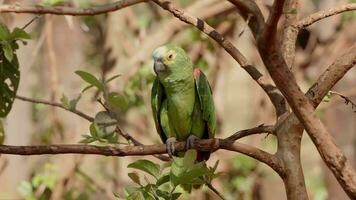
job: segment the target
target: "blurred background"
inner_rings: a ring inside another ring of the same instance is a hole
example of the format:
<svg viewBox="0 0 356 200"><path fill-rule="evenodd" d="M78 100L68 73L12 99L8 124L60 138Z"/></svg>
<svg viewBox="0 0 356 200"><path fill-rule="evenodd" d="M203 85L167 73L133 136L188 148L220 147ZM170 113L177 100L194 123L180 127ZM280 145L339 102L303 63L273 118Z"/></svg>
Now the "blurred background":
<svg viewBox="0 0 356 200"><path fill-rule="evenodd" d="M22 96L59 102L63 94L70 99L77 98L81 91L86 85L74 72L78 70L85 70L102 79L106 79L117 74L122 75L109 83L110 90L117 92L123 96L122 103L119 107L120 124L126 131L145 144L161 143L154 127L150 105L150 92L154 76L151 55L154 49L165 43L174 43L183 47L194 61L196 67L201 68L207 75L212 86L219 121L217 137L226 137L239 130L250 128L263 123L267 125L274 123L274 111L268 98L259 87L222 48L196 29L183 23L152 3L143 3L108 14L85 17L43 15L25 29L33 36L26 46L21 45L18 55L20 63L21 78L18 94ZM115 199L114 193L123 196L125 187L134 185L126 174L132 169L127 169L127 165L140 157L124 157L120 158L89 155L20 156L0 155L0 200L15 199ZM6 134L5 144L14 145L59 144L78 143L89 130L89 122L69 112L42 105L16 100L12 110L4 122ZM305 92L327 67L356 41L356 12L348 12L324 20L301 32L298 38L296 59L293 71ZM244 200L248 199L265 200L286 199L283 183L276 173L267 166L241 154L221 150L213 154L208 162L211 166L218 158L220 162L217 171L223 172L221 176L213 181L213 185L228 199ZM174 2L191 14L203 19L234 43L250 61L267 74L255 47L255 43L246 24L229 2L217 0L178 0ZM356 112L338 96L332 96L319 106L318 113L348 158L356 165ZM348 199L332 175L324 164L308 136L304 133L302 147L302 160L309 197L316 200L339 200ZM302 17L319 10L354 1L340 0L300 0L298 16ZM99 97L95 88L84 93L78 103L77 108L92 117L104 108L95 100ZM356 101L356 69L352 69L333 89ZM274 136L258 135L242 139L241 142L256 146L271 153L276 151L276 140ZM21 27L36 16L31 14L1 14L0 18L11 28ZM105 0L68 0L58 2L63 4L84 7L113 2ZM206 188L192 192L190 199L216 199L217 197ZM33 0L0 0L4 4L34 5L42 2ZM266 17L273 0L256 0ZM151 156L144 157L162 165L162 161ZM124 138L120 138L118 142L126 142Z"/></svg>

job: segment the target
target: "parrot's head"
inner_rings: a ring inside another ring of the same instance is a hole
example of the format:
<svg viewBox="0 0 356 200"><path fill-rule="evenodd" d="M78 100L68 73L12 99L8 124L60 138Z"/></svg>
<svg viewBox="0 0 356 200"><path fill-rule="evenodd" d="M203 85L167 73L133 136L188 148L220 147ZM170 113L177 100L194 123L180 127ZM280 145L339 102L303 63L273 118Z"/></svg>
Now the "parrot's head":
<svg viewBox="0 0 356 200"><path fill-rule="evenodd" d="M183 49L175 45L171 44L169 44L156 48L153 53L154 65L154 71L161 81L166 82L164 81L183 79L193 75L193 66L192 62L188 56Z"/></svg>

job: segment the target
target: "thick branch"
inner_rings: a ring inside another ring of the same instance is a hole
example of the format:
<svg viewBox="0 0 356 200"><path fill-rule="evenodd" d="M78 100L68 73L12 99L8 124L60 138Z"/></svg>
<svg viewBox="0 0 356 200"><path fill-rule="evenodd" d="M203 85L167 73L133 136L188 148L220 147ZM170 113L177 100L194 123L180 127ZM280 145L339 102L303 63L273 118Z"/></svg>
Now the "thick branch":
<svg viewBox="0 0 356 200"><path fill-rule="evenodd" d="M58 107L73 113L76 114L81 117L91 122L94 120L93 118L88 115L87 115L82 112L75 109L71 109L67 108L60 103L47 101L35 99L30 98L26 97L24 97L17 95L16 98L20 100L29 102L39 104L50 105L48 106Z"/></svg>
<svg viewBox="0 0 356 200"><path fill-rule="evenodd" d="M125 156L135 156L154 155L167 153L166 145L155 145L133 146L114 147L110 146L80 145L72 144L74 145L48 145L26 146L20 146L0 145L0 154L29 155L58 154L89 154L124 157ZM283 168L279 160L273 155L251 146L239 143L231 144L229 141L221 139L210 139L206 140L201 140L196 142L196 149L206 151L214 151L221 149L242 153L254 158L268 165L280 174L283 174ZM185 151L185 142L180 142L175 145L177 151Z"/></svg>
<svg viewBox="0 0 356 200"><path fill-rule="evenodd" d="M295 24L294 25L296 28L301 29L311 25L312 24L316 22L331 16L335 15L348 11L356 10L356 3L349 3L351 4L347 4L336 7L331 8L327 10L319 11L315 13L314 13L307 17L299 21Z"/></svg>
<svg viewBox="0 0 356 200"><path fill-rule="evenodd" d="M0 5L0 13L14 12L15 13L24 13L43 14L66 15L72 15L76 16L87 15L96 15L115 11L135 4L148 1L149 0L121 0L114 3L98 6L97 7L83 8L68 7L60 6L52 7L30 6L22 6L14 4L15 5Z"/></svg>
<svg viewBox="0 0 356 200"><path fill-rule="evenodd" d="M320 103L324 97L332 88L350 69L356 65L356 44L354 44L348 51L339 58L322 73L319 77L315 84L310 88L306 94L306 96L310 99L314 106L315 107L317 107Z"/></svg>
<svg viewBox="0 0 356 200"><path fill-rule="evenodd" d="M334 140L320 120L314 112L314 108L306 96L302 92L297 83L295 78L289 69L280 51L277 47L276 40L270 42L271 38L262 38L265 40L260 40L258 44L259 50L265 64L272 78L278 87L287 99L294 112L299 120L303 125L317 148L321 156L347 194L352 198L356 198L356 174L350 163L344 155L340 148L336 145ZM275 45L265 45L272 42Z"/></svg>
<svg viewBox="0 0 356 200"><path fill-rule="evenodd" d="M295 49L296 45L295 45L298 34L297 30L294 26L290 26L297 20L298 0L286 0L286 2L284 6L285 19L283 25L283 34L281 38L282 39L281 46L281 51L286 62L289 68L292 70L295 57Z"/></svg>
<svg viewBox="0 0 356 200"><path fill-rule="evenodd" d="M229 2L230 2L235 5L235 6L238 10L240 15L245 19L245 22L250 16L250 19L248 24L255 38L257 38L260 33L261 33L263 29L265 24L263 15L262 15L261 11L255 2L251 0L229 0Z"/></svg>
<svg viewBox="0 0 356 200"><path fill-rule="evenodd" d="M168 0L153 0L157 5L170 12L176 17L185 23L190 24L194 26L209 36L214 40L228 52L241 66L245 70L262 88L267 94L275 107L276 108L277 116L284 113L287 108L284 98L280 95L278 89L267 81L266 77L260 72L252 65L248 61L242 54L231 42L227 40L219 33L213 28L204 21L189 14L180 9L175 6Z"/></svg>
<svg viewBox="0 0 356 200"><path fill-rule="evenodd" d="M274 42L277 35L277 27L279 20L283 13L283 9L285 1L286 0L275 0L269 16L264 29L263 36L263 40L267 42L266 45L276 45L272 42Z"/></svg>

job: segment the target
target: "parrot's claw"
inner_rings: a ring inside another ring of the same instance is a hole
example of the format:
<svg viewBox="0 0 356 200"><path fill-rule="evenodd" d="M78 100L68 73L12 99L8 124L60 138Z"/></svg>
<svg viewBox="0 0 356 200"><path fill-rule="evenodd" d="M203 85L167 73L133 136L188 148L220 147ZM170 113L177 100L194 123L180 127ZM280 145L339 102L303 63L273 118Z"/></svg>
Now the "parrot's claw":
<svg viewBox="0 0 356 200"><path fill-rule="evenodd" d="M167 152L169 156L170 157L172 158L175 153L175 144L177 141L175 137L171 137L166 140L166 144Z"/></svg>
<svg viewBox="0 0 356 200"><path fill-rule="evenodd" d="M198 137L194 135L190 135L187 140L186 143L186 150L194 148L195 144L195 141L199 139Z"/></svg>

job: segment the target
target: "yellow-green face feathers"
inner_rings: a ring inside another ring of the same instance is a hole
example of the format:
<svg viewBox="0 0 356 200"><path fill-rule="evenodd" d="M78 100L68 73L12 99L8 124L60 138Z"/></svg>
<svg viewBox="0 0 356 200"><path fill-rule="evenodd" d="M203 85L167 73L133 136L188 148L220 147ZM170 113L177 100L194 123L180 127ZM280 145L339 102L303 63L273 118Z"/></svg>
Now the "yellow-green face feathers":
<svg viewBox="0 0 356 200"><path fill-rule="evenodd" d="M191 61L183 49L175 45L169 44L167 45L161 46L154 50L153 54L154 64L154 70L158 77L159 76L161 80L170 77L170 78L182 76L181 78L188 74L193 74L193 66Z"/></svg>

